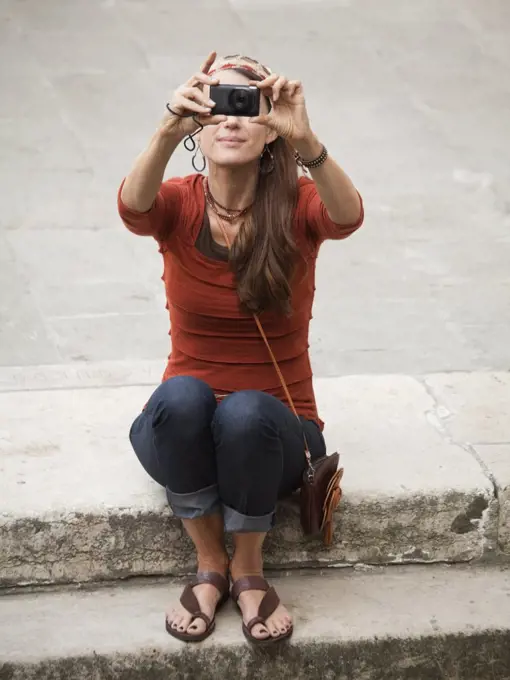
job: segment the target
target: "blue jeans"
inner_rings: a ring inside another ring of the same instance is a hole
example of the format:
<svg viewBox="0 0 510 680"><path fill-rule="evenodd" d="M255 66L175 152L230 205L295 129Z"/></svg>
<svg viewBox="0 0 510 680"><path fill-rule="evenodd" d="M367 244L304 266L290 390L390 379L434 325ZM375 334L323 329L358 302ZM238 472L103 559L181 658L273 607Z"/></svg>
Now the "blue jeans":
<svg viewBox="0 0 510 680"><path fill-rule="evenodd" d="M146 471L153 479L166 488L168 501L176 517L191 519L214 513L223 513L226 532L266 532L273 526L276 501L299 488L306 464L303 437L304 429L313 460L325 454L325 442L319 427L315 422L303 418L299 421L281 401L260 391L241 391L229 395L218 405L212 389L201 380L180 375L162 383L154 392L144 410L135 420L130 431L130 440L136 454Z"/></svg>

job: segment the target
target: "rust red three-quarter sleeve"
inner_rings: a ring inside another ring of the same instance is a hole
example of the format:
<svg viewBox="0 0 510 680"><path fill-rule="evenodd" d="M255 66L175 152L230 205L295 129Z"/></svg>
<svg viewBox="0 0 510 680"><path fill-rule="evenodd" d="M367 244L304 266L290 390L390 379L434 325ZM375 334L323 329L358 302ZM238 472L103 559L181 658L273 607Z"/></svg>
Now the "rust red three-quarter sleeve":
<svg viewBox="0 0 510 680"><path fill-rule="evenodd" d="M143 212L136 211L126 206L120 197L125 180L121 184L118 193L118 212L125 226L133 233L144 236L152 236L160 242L167 241L178 223L183 204L182 189L178 180L170 180L163 183L150 210Z"/></svg>
<svg viewBox="0 0 510 680"><path fill-rule="evenodd" d="M356 231L362 225L364 218L364 210L362 198L358 192L360 203L360 212L359 217L356 222L349 224L338 224L331 220L313 181L306 179L301 181L303 190L306 192L305 198L306 212L306 223L309 234L315 241L320 242L329 239L335 239L337 240L346 238Z"/></svg>

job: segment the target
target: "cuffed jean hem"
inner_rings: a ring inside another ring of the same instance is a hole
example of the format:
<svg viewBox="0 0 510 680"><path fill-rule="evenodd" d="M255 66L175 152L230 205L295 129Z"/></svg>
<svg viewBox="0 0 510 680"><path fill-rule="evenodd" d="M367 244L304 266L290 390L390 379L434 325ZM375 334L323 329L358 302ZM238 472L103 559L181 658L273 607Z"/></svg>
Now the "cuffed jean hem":
<svg viewBox="0 0 510 680"><path fill-rule="evenodd" d="M223 505L224 527L226 532L246 533L251 532L267 532L274 526L274 512L261 516L246 516L231 508Z"/></svg>
<svg viewBox="0 0 510 680"><path fill-rule="evenodd" d="M222 510L221 504L218 493L218 486L215 484L197 491L189 493L181 494L173 492L167 487L166 493L169 504L175 516L181 519L195 519L200 517L217 513L220 514Z"/></svg>

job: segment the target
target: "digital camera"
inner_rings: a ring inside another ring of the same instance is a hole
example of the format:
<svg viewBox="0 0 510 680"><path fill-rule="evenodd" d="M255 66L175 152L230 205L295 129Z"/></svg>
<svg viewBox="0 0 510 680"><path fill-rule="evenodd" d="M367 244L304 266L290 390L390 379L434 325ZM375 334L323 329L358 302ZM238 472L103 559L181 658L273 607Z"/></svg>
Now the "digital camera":
<svg viewBox="0 0 510 680"><path fill-rule="evenodd" d="M210 97L216 104L211 111L212 115L242 116L251 117L259 115L260 105L260 91L256 86L234 85L220 84L222 85L210 86Z"/></svg>

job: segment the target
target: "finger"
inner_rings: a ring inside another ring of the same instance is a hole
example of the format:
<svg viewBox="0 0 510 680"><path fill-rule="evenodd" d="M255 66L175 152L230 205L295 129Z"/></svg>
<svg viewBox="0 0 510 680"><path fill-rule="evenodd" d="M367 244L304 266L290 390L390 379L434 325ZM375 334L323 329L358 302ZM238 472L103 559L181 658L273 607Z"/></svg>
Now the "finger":
<svg viewBox="0 0 510 680"><path fill-rule="evenodd" d="M250 84L254 85L260 89L272 88L272 87L279 77L278 74L273 74L261 81L250 81Z"/></svg>
<svg viewBox="0 0 510 680"><path fill-rule="evenodd" d="M219 83L219 78L213 78L202 72L198 72L188 81L188 85L192 87L196 86L198 84L209 85L213 85Z"/></svg>
<svg viewBox="0 0 510 680"><path fill-rule="evenodd" d="M179 107L190 112L197 113L204 113L202 114L210 113L212 107L205 106L198 103L181 95L176 97L175 104Z"/></svg>
<svg viewBox="0 0 510 680"><path fill-rule="evenodd" d="M290 96L294 96L302 86L301 82L300 81L292 80L293 81L288 81L286 89L290 95Z"/></svg>
<svg viewBox="0 0 510 680"><path fill-rule="evenodd" d="M261 115L249 118L249 122L252 123L260 125L270 125L271 121L271 119L269 115L265 114L261 114Z"/></svg>
<svg viewBox="0 0 510 680"><path fill-rule="evenodd" d="M204 73L208 73L210 69L216 58L217 54L214 50L209 55L205 61L202 65L200 69L200 71Z"/></svg>
<svg viewBox="0 0 510 680"><path fill-rule="evenodd" d="M263 89L261 90L261 94L265 97L269 99L272 99L273 97L273 92L272 88L266 88L268 89Z"/></svg>
<svg viewBox="0 0 510 680"><path fill-rule="evenodd" d="M272 92L272 87L278 78L277 74L273 74L273 75L261 81L255 80L250 80L248 85L254 86L266 93L266 91Z"/></svg>
<svg viewBox="0 0 510 680"><path fill-rule="evenodd" d="M212 108L216 103L211 99L198 88L196 87L185 87L180 90L179 94L181 94L186 98L194 101L208 108Z"/></svg>
<svg viewBox="0 0 510 680"><path fill-rule="evenodd" d="M284 76L279 76L272 88L272 98L275 103L279 98L281 90L285 87L288 81Z"/></svg>

